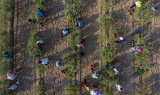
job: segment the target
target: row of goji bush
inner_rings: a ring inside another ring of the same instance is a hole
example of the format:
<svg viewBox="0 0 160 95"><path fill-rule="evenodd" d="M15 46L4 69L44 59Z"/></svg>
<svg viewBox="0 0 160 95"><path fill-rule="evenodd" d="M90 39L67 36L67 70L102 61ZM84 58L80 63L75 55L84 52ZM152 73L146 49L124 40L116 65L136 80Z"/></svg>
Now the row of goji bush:
<svg viewBox="0 0 160 95"><path fill-rule="evenodd" d="M100 27L99 36L99 40L98 38L100 45L101 43L100 55L102 59L102 66L100 72L100 74L101 84L106 86L102 90L102 94L104 95L108 95L113 94L113 89L115 88L115 84L119 83L117 82L119 81L115 79L115 77L114 73L113 68L109 68L107 65L113 60L115 56L114 47L113 42L114 44L115 39L115 35L117 32L117 31L113 29L113 25L114 19L113 21L112 14L111 15L110 12L109 12L111 8L112 6L113 8L114 0L101 0L101 4L102 10L103 10L107 13L103 15L102 15L99 20Z"/></svg>
<svg viewBox="0 0 160 95"><path fill-rule="evenodd" d="M0 19L1 19L0 23L0 27L1 31L0 32L0 38L1 36L0 41L1 45L0 50L0 66L1 64L0 71L0 95L4 95L3 94L5 95L10 93L11 94L8 88L10 86L10 82L7 78L7 73L11 71L10 64L10 62L14 61L11 59L6 59L4 54L7 50L11 55L12 51L12 48L14 48L10 46L10 40L9 40L10 38L9 33L7 31L8 24L12 15L10 14L14 11L13 10L12 8L14 3L10 0L0 0Z"/></svg>

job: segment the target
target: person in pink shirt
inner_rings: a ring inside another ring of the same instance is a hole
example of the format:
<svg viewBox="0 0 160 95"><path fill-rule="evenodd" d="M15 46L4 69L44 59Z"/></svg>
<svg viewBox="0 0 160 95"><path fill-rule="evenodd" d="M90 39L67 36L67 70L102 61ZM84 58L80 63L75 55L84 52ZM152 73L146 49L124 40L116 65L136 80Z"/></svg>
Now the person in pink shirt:
<svg viewBox="0 0 160 95"><path fill-rule="evenodd" d="M85 47L84 42L84 40L83 40L77 44L77 47L82 48L84 48Z"/></svg>
<svg viewBox="0 0 160 95"><path fill-rule="evenodd" d="M10 73L8 73L7 76L8 79L13 80L19 75L15 74L17 75L14 75Z"/></svg>

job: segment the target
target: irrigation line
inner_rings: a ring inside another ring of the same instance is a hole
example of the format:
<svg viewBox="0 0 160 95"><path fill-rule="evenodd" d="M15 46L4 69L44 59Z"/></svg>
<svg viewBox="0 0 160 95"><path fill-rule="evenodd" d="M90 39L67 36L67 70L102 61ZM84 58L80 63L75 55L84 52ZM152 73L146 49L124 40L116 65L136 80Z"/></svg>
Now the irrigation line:
<svg viewBox="0 0 160 95"><path fill-rule="evenodd" d="M14 12L15 6L16 5L12 5L12 10L13 10L11 14L10 27L9 33L10 37L10 44L13 57L13 59L10 63L10 66L12 73L14 69ZM14 4L15 4L15 0L13 0Z"/></svg>
<svg viewBox="0 0 160 95"><path fill-rule="evenodd" d="M102 15L102 5L101 7L102 0L99 0L100 6L100 18ZM102 46L102 41L100 39L100 45L98 46L100 46L99 50L101 50ZM100 58L100 62L101 60L100 65L100 69L102 69L102 58ZM100 83L100 88L101 86L100 90L102 91L102 87ZM101 37L102 39L102 34ZM100 29L100 31L101 31L101 30Z"/></svg>
<svg viewBox="0 0 160 95"><path fill-rule="evenodd" d="M82 72L81 72L81 47L79 51L80 51L79 53L80 59L80 64L79 62L80 66L80 78L79 76L80 80L80 85L79 83L80 89L80 94L82 94L82 90L81 83L82 82L81 79L82 76L81 75ZM80 11L80 18L82 18L82 11ZM82 9L83 7L83 2L84 1L80 0L82 4ZM81 30L82 32L82 29ZM82 35L81 34L81 36L82 36Z"/></svg>

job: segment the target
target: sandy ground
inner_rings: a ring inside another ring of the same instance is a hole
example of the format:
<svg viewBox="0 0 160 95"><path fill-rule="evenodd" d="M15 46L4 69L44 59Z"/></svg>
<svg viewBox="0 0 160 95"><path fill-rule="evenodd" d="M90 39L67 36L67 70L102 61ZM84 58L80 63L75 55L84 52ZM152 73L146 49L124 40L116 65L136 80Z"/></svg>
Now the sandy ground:
<svg viewBox="0 0 160 95"><path fill-rule="evenodd" d="M18 78L20 82L16 91L16 95L35 95L34 88L36 81L36 75L34 71L35 65L37 59L30 58L25 52L25 48L27 44L28 40L30 36L30 31L38 33L46 43L46 47L44 49L44 55L41 57L49 57L50 64L47 66L45 66L46 70L42 76L44 80L46 90L45 95L65 95L65 89L72 81L65 76L60 71L66 67L58 69L55 65L56 61L61 59L62 54L68 51L68 44L65 38L61 39L60 34L62 29L66 28L67 23L67 19L64 15L64 11L66 2L66 0L46 0L47 4L46 3L46 8L49 12L46 18L46 22L44 26L40 27L36 24L32 26L28 24L27 20L29 12L32 10L33 3L29 0L30 1L22 0L15 0L15 4L14 27L14 48L15 58L14 63L15 61L15 68L19 68L20 72ZM134 0L115 0L115 4L111 11L112 14L115 21L115 29L119 32L120 36L125 37L127 43L123 44L119 44L115 43L116 47L116 65L120 71L119 78L119 82L124 89L122 92L115 91L114 95L133 95L133 91L135 88L137 82L138 82L136 73L134 73L133 52L128 44L131 38L130 39L131 34L137 30L141 30L142 36L149 41L153 43L154 49L156 52L153 56L151 55L153 63L153 70L147 74L151 77L146 80L149 84L150 90L151 95L160 95L159 86L160 85L159 78L159 66L160 64L158 59L160 58L159 53L160 49L159 44L160 39L159 38L160 30L158 13L155 19L150 23L147 24L147 26L140 26L134 23L132 15L128 15L128 8L132 5ZM85 41L85 48L80 50L86 54L81 58L81 71L77 73L77 79L79 83L83 81L84 78L86 78L90 88L93 88L93 84L98 83L98 80L91 78L91 72L90 67L92 63L98 68L101 64L101 60L99 56L99 52L100 46L97 41L98 37L98 33L99 29L97 20L100 15L100 3L99 5L100 0L82 0L84 4L83 6L83 10L81 13L81 19L84 23L84 27L82 29L82 36ZM152 0L152 4L160 7L160 4L158 0ZM89 95L89 92L82 87L82 95Z"/></svg>
<svg viewBox="0 0 160 95"><path fill-rule="evenodd" d="M100 9L100 4L99 0L82 0L84 4L83 6L83 10L81 14L81 18L84 23L84 27L82 29L82 37L85 41L85 48L83 48L82 47L81 52L84 52L84 56L82 57L81 58L81 71L80 75L81 76L77 75L78 79L78 81L82 81L81 82L85 79L87 80L87 83L90 87L91 90L93 88L93 84L99 84L98 79L92 79L91 72L91 68L90 70L91 65L95 65L95 69L99 69L98 68L101 64L101 60L99 54L100 44L99 46L98 39L98 33L99 29L98 20ZM89 91L88 91L82 87L82 95L89 95Z"/></svg>
<svg viewBox="0 0 160 95"><path fill-rule="evenodd" d="M19 0L15 0L15 4L14 25L14 58L15 59L14 62L15 62L14 66L16 69L18 68L20 72L19 71L18 79L20 80L20 84L19 84L17 89L16 91L16 95L34 95L34 87L36 80L36 76L34 72L33 73L35 60L29 57L28 54L25 53L25 48L27 44L30 33L30 30L31 32L33 27L32 27L28 24L27 20L30 7L29 6L30 4L31 3L25 0L21 1Z"/></svg>

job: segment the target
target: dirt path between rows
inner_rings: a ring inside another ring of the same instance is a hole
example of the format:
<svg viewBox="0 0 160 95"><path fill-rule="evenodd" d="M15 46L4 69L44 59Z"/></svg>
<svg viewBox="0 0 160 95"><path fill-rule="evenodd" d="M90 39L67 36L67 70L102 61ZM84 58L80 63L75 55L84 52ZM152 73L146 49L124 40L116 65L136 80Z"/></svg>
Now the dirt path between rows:
<svg viewBox="0 0 160 95"><path fill-rule="evenodd" d="M46 8L49 12L46 18L46 24L42 27L38 26L37 24L33 25L29 25L27 21L28 15L31 10L33 6L33 2L30 0L15 0L14 27L14 58L15 68L19 68L20 72L19 73L18 79L20 79L20 83L16 91L16 95L35 95L34 91L36 82L36 75L34 71L36 60L28 56L25 52L25 48L28 42L30 36L30 32L37 32L46 43L46 47L44 49L44 55L41 57L49 57L50 64L47 66L45 66L46 70L42 76L44 79L45 88L46 90L45 95L65 95L65 88L72 82L65 75L61 73L61 70L65 68L64 65L62 68L58 69L55 64L57 60L61 60L60 57L69 50L68 45L66 38L61 39L60 34L62 29L67 28L67 19L64 15L64 10L66 6L66 0L46 0L47 4L46 3ZM133 52L130 48L128 43L130 40L131 34L138 30L142 30L143 36L146 40L151 41L153 45L156 52L152 57L154 65L153 70L149 74L150 78L146 80L149 84L150 90L150 95L159 95L160 93L159 89L160 83L159 79L160 73L160 65L159 61L160 55L159 51L160 51L159 43L160 39L159 40L160 31L159 22L160 18L156 14L156 19L144 26L141 27L134 22L132 16L127 14L128 8L132 5L134 0L115 0L114 8L113 6L112 11L112 15L115 21L115 29L119 32L120 36L125 37L126 43L124 44L119 44L115 43L116 47L116 65L120 71L119 78L119 82L125 90L118 92L116 88L114 95L134 95L133 93L137 80L137 73L134 73L133 56ZM98 37L98 33L99 29L97 20L100 15L100 0L82 0L84 4L83 5L83 10L81 13L81 19L84 23L84 27L82 29L82 36L85 41L85 48L81 49L82 52L84 52L84 56L81 59L81 74L79 71L77 74L77 79L80 83L85 77L91 89L93 88L93 84L97 83L99 84L98 80L92 79L91 74L90 65L94 64L97 70L101 63L101 59L99 55L100 46L98 42L97 43ZM89 95L89 91L85 90L82 86L82 95ZM152 4L160 7L159 1L155 0L152 0ZM101 89L95 89L99 91Z"/></svg>
<svg viewBox="0 0 160 95"><path fill-rule="evenodd" d="M34 70L33 72L34 68L35 60L34 60L28 56L29 55L25 53L25 48L27 44L30 34L30 32L33 32L34 28L32 28L37 26L35 26L31 27L27 21L28 16L29 12L29 8L31 8L30 3L30 1L22 0L15 0L14 21L14 55L15 53L14 58L14 67L15 69L19 69L19 73L18 78L20 80L20 84L19 84L17 89L16 91L16 95L33 95L35 94L34 89L35 84L36 80L36 76Z"/></svg>
<svg viewBox="0 0 160 95"><path fill-rule="evenodd" d="M125 42L124 44L116 43L116 59L115 57L116 62L116 66L119 70L120 71L119 76L119 84L122 85L123 89L124 90L120 92L116 91L114 95L118 95L119 92L119 95L133 95L133 92L135 83L134 79L136 79L136 74L134 74L134 70L133 59L133 53L131 49L130 51L129 41L131 41L131 35L134 31L133 20L132 21L132 16L128 14L128 11L130 7L133 3L132 4L132 0L115 0L115 3L112 12L113 17L115 21L115 29L119 32L120 36L124 37L125 38Z"/></svg>
<svg viewBox="0 0 160 95"><path fill-rule="evenodd" d="M61 60L62 55L68 51L68 45L66 37L62 38L61 35L61 30L67 28L67 17L64 16L64 10L66 6L66 1L64 0L48 0L45 2L47 2L46 6L49 13L47 14L46 21L45 25L42 27L40 27L40 29L39 33L43 39L46 43L46 48L45 46L44 51L45 53L43 57L48 57L49 59L50 64L47 66L45 66L46 70L43 76L45 85L45 89L46 89L45 95L65 95L65 89L70 83L70 79L69 79L62 73L60 72L65 68L64 66L61 68L56 67L56 61Z"/></svg>
<svg viewBox="0 0 160 95"><path fill-rule="evenodd" d="M101 62L101 59L99 55L100 46L98 42L98 34L99 28L98 21L97 21L99 16L100 0L82 0L83 2L83 9L81 13L81 19L84 23L84 27L82 29L82 37L85 41L85 47L81 49L81 52L84 52L84 56L82 57L81 58L81 80L79 75L77 75L77 77L78 81L86 79L88 84L89 84L91 89L93 88L93 84L98 83L98 79L92 79L90 66L93 64L96 68L94 69L96 69L100 66ZM82 87L82 95L89 95L89 91L88 91Z"/></svg>

